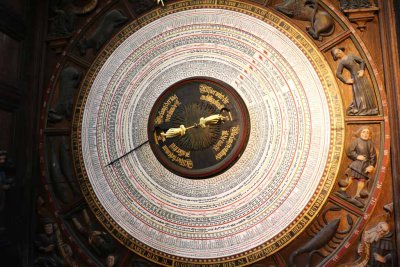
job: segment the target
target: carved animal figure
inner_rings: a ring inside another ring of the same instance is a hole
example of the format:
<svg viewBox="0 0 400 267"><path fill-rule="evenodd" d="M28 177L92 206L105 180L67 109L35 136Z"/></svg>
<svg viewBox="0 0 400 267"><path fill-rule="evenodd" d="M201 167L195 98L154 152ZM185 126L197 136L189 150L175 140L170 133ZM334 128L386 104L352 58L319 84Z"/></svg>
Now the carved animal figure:
<svg viewBox="0 0 400 267"><path fill-rule="evenodd" d="M280 12L291 18L304 21L309 21L311 24L311 26L306 28L307 32L315 39L321 41L323 36L328 36L332 34L334 30L334 25L332 17L328 13L324 11L318 10L318 5L317 0L286 0L282 3L277 5L276 9Z"/></svg>
<svg viewBox="0 0 400 267"><path fill-rule="evenodd" d="M99 0L89 0L83 1L79 0L50 0L50 10L51 10L49 22L49 36L67 36L71 34L74 29L75 22L78 15L84 15L94 10L97 6Z"/></svg>
<svg viewBox="0 0 400 267"><path fill-rule="evenodd" d="M324 248L327 252L331 253L335 249L335 245L337 246L351 230L353 225L353 221L349 214L347 217L348 229L342 231L338 231L340 219L334 219L328 223L326 218L326 214L331 211L339 211L342 209L338 206L334 206L324 211L322 216L325 226L318 221L317 224L319 225L314 228L322 228L317 232L311 226L311 231L316 235L303 246L297 250L292 253L289 258L289 266L296 267L295 260L298 254L308 253L307 258L307 263L306 267L309 267L311 262L312 257L314 254L318 254L322 257L326 257L320 250Z"/></svg>
<svg viewBox="0 0 400 267"><path fill-rule="evenodd" d="M102 21L93 34L89 38L84 38L80 41L78 45L80 52L82 56L86 54L86 50L89 48L94 48L97 52L101 47L112 35L117 28L129 19L119 10L112 10L107 12L104 17Z"/></svg>
<svg viewBox="0 0 400 267"><path fill-rule="evenodd" d="M69 118L71 115L73 103L73 96L76 89L81 79L81 73L76 68L72 67L67 67L62 70L60 77L60 91L58 100L55 108L54 108L49 111L48 118L49 122L53 123L61 121L64 118Z"/></svg>

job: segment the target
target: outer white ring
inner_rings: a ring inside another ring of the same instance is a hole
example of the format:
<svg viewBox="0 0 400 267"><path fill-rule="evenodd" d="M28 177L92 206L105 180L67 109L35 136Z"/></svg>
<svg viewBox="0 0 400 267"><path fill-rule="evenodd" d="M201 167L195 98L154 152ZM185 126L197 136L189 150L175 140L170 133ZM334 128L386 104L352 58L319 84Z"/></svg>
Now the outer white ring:
<svg viewBox="0 0 400 267"><path fill-rule="evenodd" d="M121 227L138 240L158 250L174 255L191 258L215 258L237 254L255 247L271 239L289 225L301 212L316 190L326 165L330 147L330 118L328 105L322 85L309 60L291 40L270 25L244 14L226 10L201 9L179 12L156 20L133 34L118 47L102 67L93 84L86 103L82 126L82 143L85 167L94 190L101 204ZM171 85L183 79L198 76L203 76L219 79L235 88L244 100L250 113L251 131L248 145L242 156L232 168L220 175L206 180L189 180L172 174L157 161L147 145L110 167L104 165L147 139L147 122L150 111L157 97Z"/></svg>

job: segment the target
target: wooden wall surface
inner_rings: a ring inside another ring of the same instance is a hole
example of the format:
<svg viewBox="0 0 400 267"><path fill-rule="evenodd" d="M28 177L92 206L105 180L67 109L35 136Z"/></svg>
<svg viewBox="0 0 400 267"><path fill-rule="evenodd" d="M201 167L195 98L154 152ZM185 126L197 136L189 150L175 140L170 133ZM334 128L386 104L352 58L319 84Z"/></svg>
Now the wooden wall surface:
<svg viewBox="0 0 400 267"><path fill-rule="evenodd" d="M84 220L86 215L81 211L85 199L80 195L67 205L60 202L46 179L48 172L49 150L44 151L43 146L49 148L50 143L59 149L63 136L70 136L69 123L65 121L55 124L44 126L48 114L43 112L43 105L55 106L57 93L46 91L58 89L59 68L67 62L81 71L87 70L96 55L92 52L84 57L80 56L76 47L79 40L83 37L82 32L89 33L94 29L85 25L95 18L96 22L106 10L116 7L125 11L131 19L156 6L152 0L141 0L99 1L96 11L77 17L73 29L68 33L56 35L50 31L49 20L53 15L50 1L7 0L0 2L0 150L7 150L9 160L15 170L14 181L6 193L6 209L0 216L4 216L4 231L0 232L0 260L7 266L32 266L38 254L34 242L38 235L43 232L41 218L51 216L59 226L63 242L67 242L71 250L71 255L62 255L68 264L75 262L80 266L99 266L105 263L106 257L93 252L88 241L78 233L72 219L77 213L80 220ZM387 173L382 192L370 217L368 222L378 222L383 213L383 205L394 202L394 213L390 224L395 234L393 238L395 265L400 251L400 96L400 65L399 61L400 19L400 1L392 0L377 0L376 4L380 9L376 16L369 22L364 32L357 30L340 11L339 0L321 0L324 7L333 7L336 16L352 27L348 33L357 36L368 53L387 96L388 118L390 122L391 163ZM287 266L287 258L309 239L298 239L281 252L266 258L253 266ZM155 266L120 245L117 245L118 266ZM356 260L357 241L347 246L338 262L347 263ZM266 6L273 6L283 1L277 0L259 0L251 2ZM331 65L335 64L330 58L328 46L320 45ZM311 266L316 266L328 260L314 258ZM305 28L307 22L292 20L300 28ZM333 197L327 207L336 203ZM89 212L90 216L95 220L95 216ZM349 205L349 210L355 208Z"/></svg>

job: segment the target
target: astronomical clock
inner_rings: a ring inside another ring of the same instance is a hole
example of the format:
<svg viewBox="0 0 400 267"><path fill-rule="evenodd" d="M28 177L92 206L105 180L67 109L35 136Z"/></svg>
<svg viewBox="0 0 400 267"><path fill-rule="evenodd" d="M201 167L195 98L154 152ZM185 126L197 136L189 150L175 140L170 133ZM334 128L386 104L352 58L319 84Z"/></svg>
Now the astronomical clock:
<svg viewBox="0 0 400 267"><path fill-rule="evenodd" d="M349 254L349 248L356 249L360 241L370 246L363 233L379 222L370 220L374 208L382 210L387 203L378 202L383 185L390 183L385 175L389 152L389 127L383 87L377 68L359 34L343 12L352 9L337 1L291 1L179 0L175 1L94 1L86 19L77 23L74 35L48 42L60 54L44 98L41 129L41 164L45 195L42 200L56 231L58 240L64 244L59 255L67 264L85 266L236 266L335 266L369 260L369 247L358 257ZM391 228L388 220L378 220L382 227Z"/></svg>

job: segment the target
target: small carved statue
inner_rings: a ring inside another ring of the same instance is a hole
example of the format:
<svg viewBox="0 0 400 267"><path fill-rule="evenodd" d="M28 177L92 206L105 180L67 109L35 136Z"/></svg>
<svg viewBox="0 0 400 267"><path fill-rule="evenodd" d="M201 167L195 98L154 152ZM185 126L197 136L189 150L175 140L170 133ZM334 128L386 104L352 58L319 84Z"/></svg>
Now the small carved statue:
<svg viewBox="0 0 400 267"><path fill-rule="evenodd" d="M110 38L117 28L127 21L128 18L120 11L115 9L106 13L102 21L93 34L87 38L83 38L78 45L81 54L83 57L86 53L86 49L93 48L97 51L96 52L100 50L101 46Z"/></svg>
<svg viewBox="0 0 400 267"><path fill-rule="evenodd" d="M340 267L368 266L381 267L388 266L392 266L392 252L393 248L392 239L393 234L390 232L389 223L382 221L375 226L364 232L357 250L359 257L355 262L340 265Z"/></svg>
<svg viewBox="0 0 400 267"><path fill-rule="evenodd" d="M117 256L113 254L109 254L106 259L106 267L112 267L117 266L118 261L118 257Z"/></svg>
<svg viewBox="0 0 400 267"><path fill-rule="evenodd" d="M374 96L372 87L370 83L365 75L365 62L360 58L352 54L345 54L345 48L340 48L334 47L331 51L332 56L335 61L339 59L339 64L336 71L336 76L344 83L352 86L353 100L347 109L347 115L352 116L357 115L361 116L374 115L378 115L378 109L374 101L375 97ZM347 69L350 73L350 78L346 78L343 74L343 69Z"/></svg>
<svg viewBox="0 0 400 267"><path fill-rule="evenodd" d="M392 234L390 231L388 223L384 222L379 222L376 226L369 230L364 233L362 240L358 248L358 254L367 258L368 258L368 266L389 266L385 264L390 264L392 257L391 251L393 250L391 238L392 238Z"/></svg>
<svg viewBox="0 0 400 267"><path fill-rule="evenodd" d="M311 24L311 26L306 28L307 32L316 40L322 41L322 37L331 35L334 31L335 27L333 19L327 12L319 10L318 5L318 0L286 0L282 3L277 5L276 9L280 12L291 18L304 21L309 21Z"/></svg>
<svg viewBox="0 0 400 267"><path fill-rule="evenodd" d="M43 225L44 233L40 234L38 238L35 242L37 249L39 254L34 263L34 266L55 267L64 266L64 262L59 256L57 252L57 238L54 232L53 220L49 218L45 218L42 223Z"/></svg>
<svg viewBox="0 0 400 267"><path fill-rule="evenodd" d="M70 118L71 116L73 105L73 98L75 91L78 86L82 76L80 71L73 67L69 66L64 68L61 72L60 77L60 84L59 97L56 104L55 108L49 110L48 119L49 122L54 123L59 122L65 118Z"/></svg>
<svg viewBox="0 0 400 267"><path fill-rule="evenodd" d="M373 227L365 231L362 236L359 244L357 250L359 257L356 261L339 265L338 267L351 267L362 266L375 267L394 266L392 260L393 256L392 251L393 253L394 246L392 242L393 234L390 230L389 222L393 211L393 203L387 204L383 207L386 214L384 216L380 215L382 219Z"/></svg>
<svg viewBox="0 0 400 267"><path fill-rule="evenodd" d="M368 197L369 193L366 187L366 183L370 178L370 174L374 171L377 160L376 150L371 140L372 136L372 130L366 126L359 129L359 137L352 141L347 150L347 156L352 160L346 172L346 179L339 180L339 191L337 192L339 196L362 209L365 205L362 199ZM351 185L353 180L357 180L357 190L353 199L345 192Z"/></svg>

